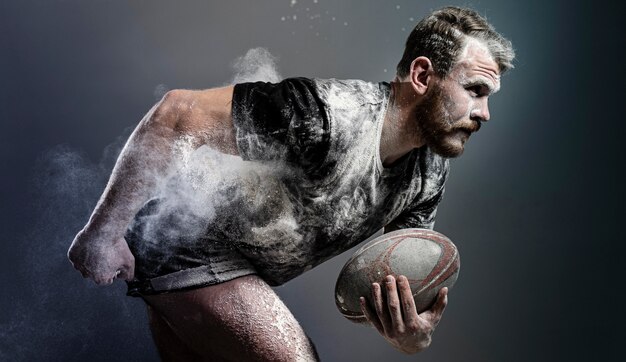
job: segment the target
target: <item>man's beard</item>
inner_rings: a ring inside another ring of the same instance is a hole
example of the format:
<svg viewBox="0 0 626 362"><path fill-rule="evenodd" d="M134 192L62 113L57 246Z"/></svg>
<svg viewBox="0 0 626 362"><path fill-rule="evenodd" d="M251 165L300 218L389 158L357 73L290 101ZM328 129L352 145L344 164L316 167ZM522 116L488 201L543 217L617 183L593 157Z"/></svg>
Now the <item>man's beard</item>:
<svg viewBox="0 0 626 362"><path fill-rule="evenodd" d="M470 121L456 124L446 109L452 106L451 104L446 104L446 94L440 85L434 84L430 92L426 94L421 106L417 111L416 116L418 128L428 147L443 157L451 158L460 156L464 150L464 141L460 140L459 132L465 132L467 138L474 132L478 131L481 125L480 122ZM448 99L448 103L452 102Z"/></svg>

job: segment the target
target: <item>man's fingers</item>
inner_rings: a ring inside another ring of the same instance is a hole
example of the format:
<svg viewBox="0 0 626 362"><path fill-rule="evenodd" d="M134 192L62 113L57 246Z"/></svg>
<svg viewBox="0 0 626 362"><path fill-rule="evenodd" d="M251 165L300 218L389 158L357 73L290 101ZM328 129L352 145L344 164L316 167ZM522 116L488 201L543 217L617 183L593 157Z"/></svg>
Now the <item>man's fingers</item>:
<svg viewBox="0 0 626 362"><path fill-rule="evenodd" d="M404 323L401 310L400 301L396 285L396 279L390 275L385 278L386 293L387 299L387 306L389 311L392 327L396 331L403 331L404 327Z"/></svg>
<svg viewBox="0 0 626 362"><path fill-rule="evenodd" d="M116 277L117 278L127 281L129 281L133 280L134 277L132 269L125 268L123 269L118 271L118 273Z"/></svg>
<svg viewBox="0 0 626 362"><path fill-rule="evenodd" d="M130 281L134 279L135 263L135 259L133 255L131 253L131 259L127 267L127 271L126 273L127 279L125 280Z"/></svg>
<svg viewBox="0 0 626 362"><path fill-rule="evenodd" d="M418 315L415 304L414 300L408 279L404 276L398 276L398 285L400 297L401 299L402 309L404 313L404 322L406 326L417 326L418 322Z"/></svg>
<svg viewBox="0 0 626 362"><path fill-rule="evenodd" d="M131 281L134 277L134 273L135 259L126 242L124 239L119 239L114 245L117 255L120 259L121 264L115 272L111 280L116 279L122 279L127 281Z"/></svg>
<svg viewBox="0 0 626 362"><path fill-rule="evenodd" d="M116 277L123 280L130 281L134 279L134 265L135 267L134 256L130 253L130 258L126 260L125 264L119 269L118 270Z"/></svg>
<svg viewBox="0 0 626 362"><path fill-rule="evenodd" d="M360 303L361 309L368 321L377 329L379 333L384 334L384 329L379 319L375 313L368 304L367 301L364 297L360 297Z"/></svg>
<svg viewBox="0 0 626 362"><path fill-rule="evenodd" d="M116 278L121 279L126 281L130 281L133 280L134 276L134 267L126 265L119 269L116 274Z"/></svg>
<svg viewBox="0 0 626 362"><path fill-rule="evenodd" d="M378 317L382 325L385 334L391 331L391 323L387 308L385 308L381 288L378 283L372 283L372 295L374 303L375 310Z"/></svg>
<svg viewBox="0 0 626 362"><path fill-rule="evenodd" d="M85 278L90 278L98 285L108 285L113 283L115 279L122 279L128 281L134 280L134 273L135 259L125 240L122 239L115 243L110 245L97 245L86 249L82 249L82 254L76 254L81 251L74 247L70 248L68 255L72 264L81 274Z"/></svg>
<svg viewBox="0 0 626 362"><path fill-rule="evenodd" d="M447 305L447 300L448 288L444 287L439 291L438 296L436 301L430 310L423 312L420 316L426 319L434 326L438 324Z"/></svg>

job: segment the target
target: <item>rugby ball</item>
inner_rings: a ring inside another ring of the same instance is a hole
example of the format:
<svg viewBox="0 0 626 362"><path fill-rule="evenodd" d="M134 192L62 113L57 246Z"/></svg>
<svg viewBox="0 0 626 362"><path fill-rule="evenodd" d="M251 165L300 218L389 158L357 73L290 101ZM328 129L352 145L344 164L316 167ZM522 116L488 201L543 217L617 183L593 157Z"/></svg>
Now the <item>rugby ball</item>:
<svg viewBox="0 0 626 362"><path fill-rule="evenodd" d="M359 297L364 296L372 304L371 289L372 283L377 282L384 286L383 280L388 275L396 276L405 275L409 281L418 313L425 311L433 304L440 289L444 287L451 288L457 279L460 266L459 254L457 248L447 237L440 233L429 229L412 229L397 230L380 236L369 242L357 251L348 261L340 272L335 288L335 302L342 315L353 322L362 323L368 322L360 309Z"/></svg>

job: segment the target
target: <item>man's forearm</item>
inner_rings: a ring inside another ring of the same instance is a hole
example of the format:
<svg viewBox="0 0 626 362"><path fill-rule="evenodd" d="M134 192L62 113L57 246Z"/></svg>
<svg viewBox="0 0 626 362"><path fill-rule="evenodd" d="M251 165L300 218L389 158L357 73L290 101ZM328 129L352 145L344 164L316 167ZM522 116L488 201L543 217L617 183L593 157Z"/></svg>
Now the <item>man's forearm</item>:
<svg viewBox="0 0 626 362"><path fill-rule="evenodd" d="M119 156L108 183L85 229L94 231L115 237L121 237L132 218L149 197L153 195L158 182L166 177L186 155L201 145L207 145L223 153L238 154L231 113L231 106L233 86L199 91L176 90L168 92L163 99L149 111L136 128Z"/></svg>
<svg viewBox="0 0 626 362"><path fill-rule="evenodd" d="M176 157L174 143L181 137L181 133L175 130L179 113L172 109L171 101L167 97L153 107L139 124L130 137L119 156L107 185L85 228L103 237L97 239L103 242L118 240L122 236L128 224L145 201L154 193L158 180L167 175Z"/></svg>
<svg viewBox="0 0 626 362"><path fill-rule="evenodd" d="M124 234L129 223L148 198L155 195L160 182L165 181L171 173L195 148L206 144L221 152L235 154L237 150L231 112L231 105L233 87L199 91L169 91L160 103L151 109L134 131L120 154L107 185L86 226L76 235L68 252L68 256L74 267L86 277L91 277L97 284L108 284L118 277L131 281L134 271L134 257L124 239Z"/></svg>

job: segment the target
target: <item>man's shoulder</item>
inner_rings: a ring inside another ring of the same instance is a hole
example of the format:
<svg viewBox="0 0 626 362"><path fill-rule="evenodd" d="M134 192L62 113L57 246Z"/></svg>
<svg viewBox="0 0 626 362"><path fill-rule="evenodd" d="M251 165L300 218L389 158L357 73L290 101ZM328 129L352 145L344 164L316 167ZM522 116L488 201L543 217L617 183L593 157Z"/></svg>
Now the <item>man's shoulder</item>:
<svg viewBox="0 0 626 362"><path fill-rule="evenodd" d="M289 77L275 83L263 81L240 83L235 85L236 92L237 91L246 93L253 89L282 89L288 91L301 93L302 91L315 93L325 100L335 103L349 102L351 100L376 104L381 103L388 94L389 90L389 83L385 82L373 82L357 79L318 78L300 77Z"/></svg>
<svg viewBox="0 0 626 362"><path fill-rule="evenodd" d="M389 91L389 87L388 83L382 82L373 82L357 79L341 79L331 78L327 79L315 78L311 78L312 81L321 97L327 99L330 103L337 104L351 105L351 103L368 103L375 104L382 103L385 99Z"/></svg>
<svg viewBox="0 0 626 362"><path fill-rule="evenodd" d="M289 84L295 87L301 85L318 89L318 90L328 92L335 91L333 92L345 91L365 93L373 93L378 92L382 89L389 86L389 84L385 82L373 82L364 80L356 79L321 78L313 77L289 77L275 83L271 82L253 82L252 84L257 83L264 84ZM245 84L250 84L252 83L242 83Z"/></svg>

